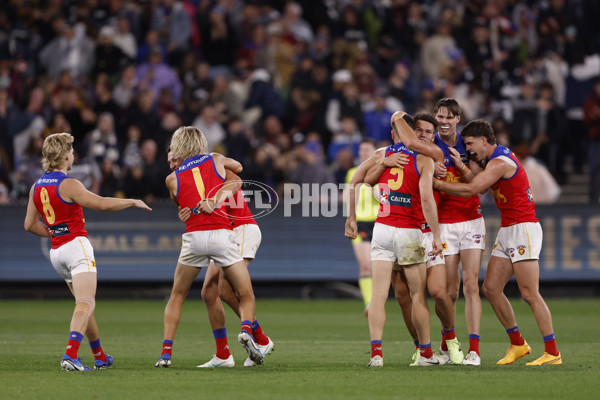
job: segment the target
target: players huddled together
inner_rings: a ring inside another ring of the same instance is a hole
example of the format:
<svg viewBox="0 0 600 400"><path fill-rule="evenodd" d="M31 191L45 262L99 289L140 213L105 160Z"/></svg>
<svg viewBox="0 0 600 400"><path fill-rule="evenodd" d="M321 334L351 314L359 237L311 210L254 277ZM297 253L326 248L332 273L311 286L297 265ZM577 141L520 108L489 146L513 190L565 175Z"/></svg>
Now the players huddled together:
<svg viewBox="0 0 600 400"><path fill-rule="evenodd" d="M355 241L355 252L361 265L361 280L370 332L371 356L367 367L383 367L382 339L386 318L385 305L392 285L408 330L416 347L410 366L481 365L480 341L481 304L478 281L485 241L485 228L478 195L491 189L501 214L501 225L488 262L482 289L512 343L498 365L511 364L532 351L521 335L510 303L502 290L514 274L522 297L530 306L543 337L544 354L526 365L555 365L563 363L556 345L550 312L539 292L539 256L543 238L527 176L514 152L496 142L492 126L482 119L469 122L459 134L460 107L454 99L444 98L437 103L432 114L422 113L411 116L400 110L392 115L390 123L393 145L375 150L373 144L365 142L364 158L348 178L348 214L344 234ZM181 308L201 267L207 267L202 293L216 345L216 355L198 368L235 367L235 362L229 349L223 301L240 317L241 328L237 338L249 356L242 365L249 367L262 364L275 347L256 319L256 305L248 268L261 243L261 232L242 196L241 163L220 154L209 152L205 136L197 127L181 126L172 135L168 158L172 172L164 181L185 227L170 298L164 312L164 340L156 368L171 367L175 334L181 319ZM75 297L76 304L70 326L69 340L60 366L67 371L88 371L77 354L83 337L87 336L94 358L94 369L109 368L115 360L103 351L94 314L97 275L93 249L87 237L82 207L105 211L118 211L131 207L152 211L143 201L97 196L66 175L73 165L73 137L67 133L54 133L45 139L42 152L45 174L31 187L24 227L28 232L51 239L50 261ZM456 301L461 281L461 267L469 347L465 357L454 329ZM428 293L433 297L441 329L440 349L432 347ZM378 209L358 210L356 205L375 193L378 198Z"/></svg>

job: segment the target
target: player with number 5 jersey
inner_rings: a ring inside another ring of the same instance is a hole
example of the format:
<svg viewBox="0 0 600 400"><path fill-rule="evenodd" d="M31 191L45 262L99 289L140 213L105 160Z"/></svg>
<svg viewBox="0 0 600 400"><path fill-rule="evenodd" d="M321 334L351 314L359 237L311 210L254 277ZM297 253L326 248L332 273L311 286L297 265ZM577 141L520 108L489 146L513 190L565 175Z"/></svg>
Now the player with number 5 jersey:
<svg viewBox="0 0 600 400"><path fill-rule="evenodd" d="M74 158L73 153L73 136L67 133L58 133L49 136L45 139L42 150L44 174L31 188L28 206L24 224L25 230L42 237L50 237L51 241L50 260L56 271L64 278L76 301L75 307L70 325L69 339L66 351L61 360L61 369L69 371L86 371L91 369L82 364L78 356L78 352L83 336L87 336L94 358L94 369L108 368L113 362L113 358L105 354L100 344L99 331L94 315L97 275L93 249L88 239L82 207L105 211L117 211L132 207L151 210L143 201L139 200L100 197L84 188L82 183L67 176L67 172L72 168Z"/></svg>

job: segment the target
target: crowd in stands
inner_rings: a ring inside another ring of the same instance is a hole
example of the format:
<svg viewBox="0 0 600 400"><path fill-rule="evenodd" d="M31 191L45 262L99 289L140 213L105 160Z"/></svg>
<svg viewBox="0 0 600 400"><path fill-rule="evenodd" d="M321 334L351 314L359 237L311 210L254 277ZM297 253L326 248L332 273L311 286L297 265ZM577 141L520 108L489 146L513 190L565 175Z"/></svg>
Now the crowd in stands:
<svg viewBox="0 0 600 400"><path fill-rule="evenodd" d="M163 180L169 172L166 154L170 136L181 125L194 125L205 133L210 148L242 162L242 178L261 181L277 189L285 182L343 183L345 172L355 164L360 139L370 136L380 145L389 144L389 118L395 110L431 111L438 98L454 97L462 107L463 123L479 117L492 121L501 144L516 146L543 165L562 183L567 179L567 164L577 173L590 168L590 201L598 203L600 182L600 3L596 0L322 0L246 0L88 0L10 0L0 4L0 204L27 197L30 187L42 173L40 160L43 138L53 132L70 132L74 135L77 161L70 175L81 180L87 188L102 195L141 198L148 202L169 196Z"/></svg>

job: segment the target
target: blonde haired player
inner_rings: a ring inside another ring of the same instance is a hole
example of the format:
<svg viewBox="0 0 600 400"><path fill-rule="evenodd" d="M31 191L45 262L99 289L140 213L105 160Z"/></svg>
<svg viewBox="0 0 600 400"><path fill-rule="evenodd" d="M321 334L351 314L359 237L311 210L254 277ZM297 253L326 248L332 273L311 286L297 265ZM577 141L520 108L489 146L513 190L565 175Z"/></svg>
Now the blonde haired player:
<svg viewBox="0 0 600 400"><path fill-rule="evenodd" d="M82 207L103 211L118 211L131 207L152 211L143 201L139 200L101 197L85 189L82 183L66 176L73 164L73 136L67 133L55 133L45 139L42 150L44 174L30 190L29 200L24 224L25 230L42 237L49 237L51 241L50 260L54 268L65 281L75 298L76 304L71 321L69 339L66 352L61 361L61 369L69 371L86 371L91 369L82 364L77 355L83 336L87 336L95 358L94 368L99 369L108 368L113 362L113 358L104 353L100 344L98 327L94 315L97 275L93 249L87 237ZM44 222L39 221L42 216Z"/></svg>
<svg viewBox="0 0 600 400"><path fill-rule="evenodd" d="M217 153L208 154L206 138L200 130L194 127L186 126L177 129L173 135L171 142L172 159L183 159L182 165L165 179L172 201L182 208L191 208L193 215L186 222L186 232L182 238L182 247L176 269L171 297L165 311L165 338L163 342L163 351L155 367L168 367L171 363L171 351L173 340L181 315L181 304L185 298L195 277L203 266L208 266L211 260L219 267L239 297L239 309L242 322L238 340L246 350L250 359L256 364L262 364L264 360L263 355L255 342L252 331L252 323L255 311L255 301L249 274L236 243L228 218L223 213L214 212L217 206L241 188L241 180L234 175L235 179L225 182L226 166L227 158Z"/></svg>

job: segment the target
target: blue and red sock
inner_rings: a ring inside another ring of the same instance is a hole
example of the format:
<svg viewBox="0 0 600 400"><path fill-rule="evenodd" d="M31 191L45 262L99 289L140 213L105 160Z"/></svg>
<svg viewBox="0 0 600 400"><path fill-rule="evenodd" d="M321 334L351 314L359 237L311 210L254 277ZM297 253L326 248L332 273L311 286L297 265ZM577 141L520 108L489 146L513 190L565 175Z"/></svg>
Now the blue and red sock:
<svg viewBox="0 0 600 400"><path fill-rule="evenodd" d="M427 358L431 358L433 355L433 353L431 347L431 343L427 344L420 344L420 355L423 357Z"/></svg>
<svg viewBox="0 0 600 400"><path fill-rule="evenodd" d="M449 351L448 350L444 333L444 331L443 329L441 330L442 338L440 346L441 350L445 351Z"/></svg>
<svg viewBox="0 0 600 400"><path fill-rule="evenodd" d="M172 353L173 342L174 341L165 339L164 341L163 339L163 347L162 351L161 356L167 354L171 357Z"/></svg>
<svg viewBox="0 0 600 400"><path fill-rule="evenodd" d="M544 342L545 346L545 352L550 354L554 356L558 356L559 354L558 350L557 349L556 341L554 333L551 334L543 337Z"/></svg>
<svg viewBox="0 0 600 400"><path fill-rule="evenodd" d="M506 329L506 331L509 336L511 343L511 345L520 346L524 345L524 340L521 335L518 326L508 329Z"/></svg>
<svg viewBox="0 0 600 400"><path fill-rule="evenodd" d="M93 354L95 360L99 360L103 362L107 362L107 359L105 353L104 353L100 343L100 339L98 339L94 341L89 341L89 344Z"/></svg>
<svg viewBox="0 0 600 400"><path fill-rule="evenodd" d="M477 355L480 355L479 350L479 346L480 336L476 334L469 334L469 352L473 351L477 353Z"/></svg>
<svg viewBox="0 0 600 400"><path fill-rule="evenodd" d="M442 331L442 334L444 339L444 343L447 340L451 340L456 338L454 326L450 329L445 329L445 327Z"/></svg>
<svg viewBox="0 0 600 400"><path fill-rule="evenodd" d="M260 345L264 346L268 344L269 340L269 339L264 333L262 329L257 320L255 320L252 324L252 332L255 342L259 345Z"/></svg>
<svg viewBox="0 0 600 400"><path fill-rule="evenodd" d="M73 359L78 359L78 351L82 340L84 335L76 331L71 331L69 335L69 339L68 344L66 350L66 355Z"/></svg>
<svg viewBox="0 0 600 400"><path fill-rule="evenodd" d="M246 332L251 336L253 337L252 330L252 325L251 321L247 320L243 320L241 324L241 331L245 331Z"/></svg>
<svg viewBox="0 0 600 400"><path fill-rule="evenodd" d="M415 345L417 350L418 348L419 350L419 340L414 340L413 342Z"/></svg>
<svg viewBox="0 0 600 400"><path fill-rule="evenodd" d="M383 357L382 350L382 340L372 340L371 343L371 358L375 356L378 356Z"/></svg>
<svg viewBox="0 0 600 400"><path fill-rule="evenodd" d="M213 335L215 340L216 346L216 356L221 359L227 359L231 355L227 337L226 328L219 329L213 330Z"/></svg>

